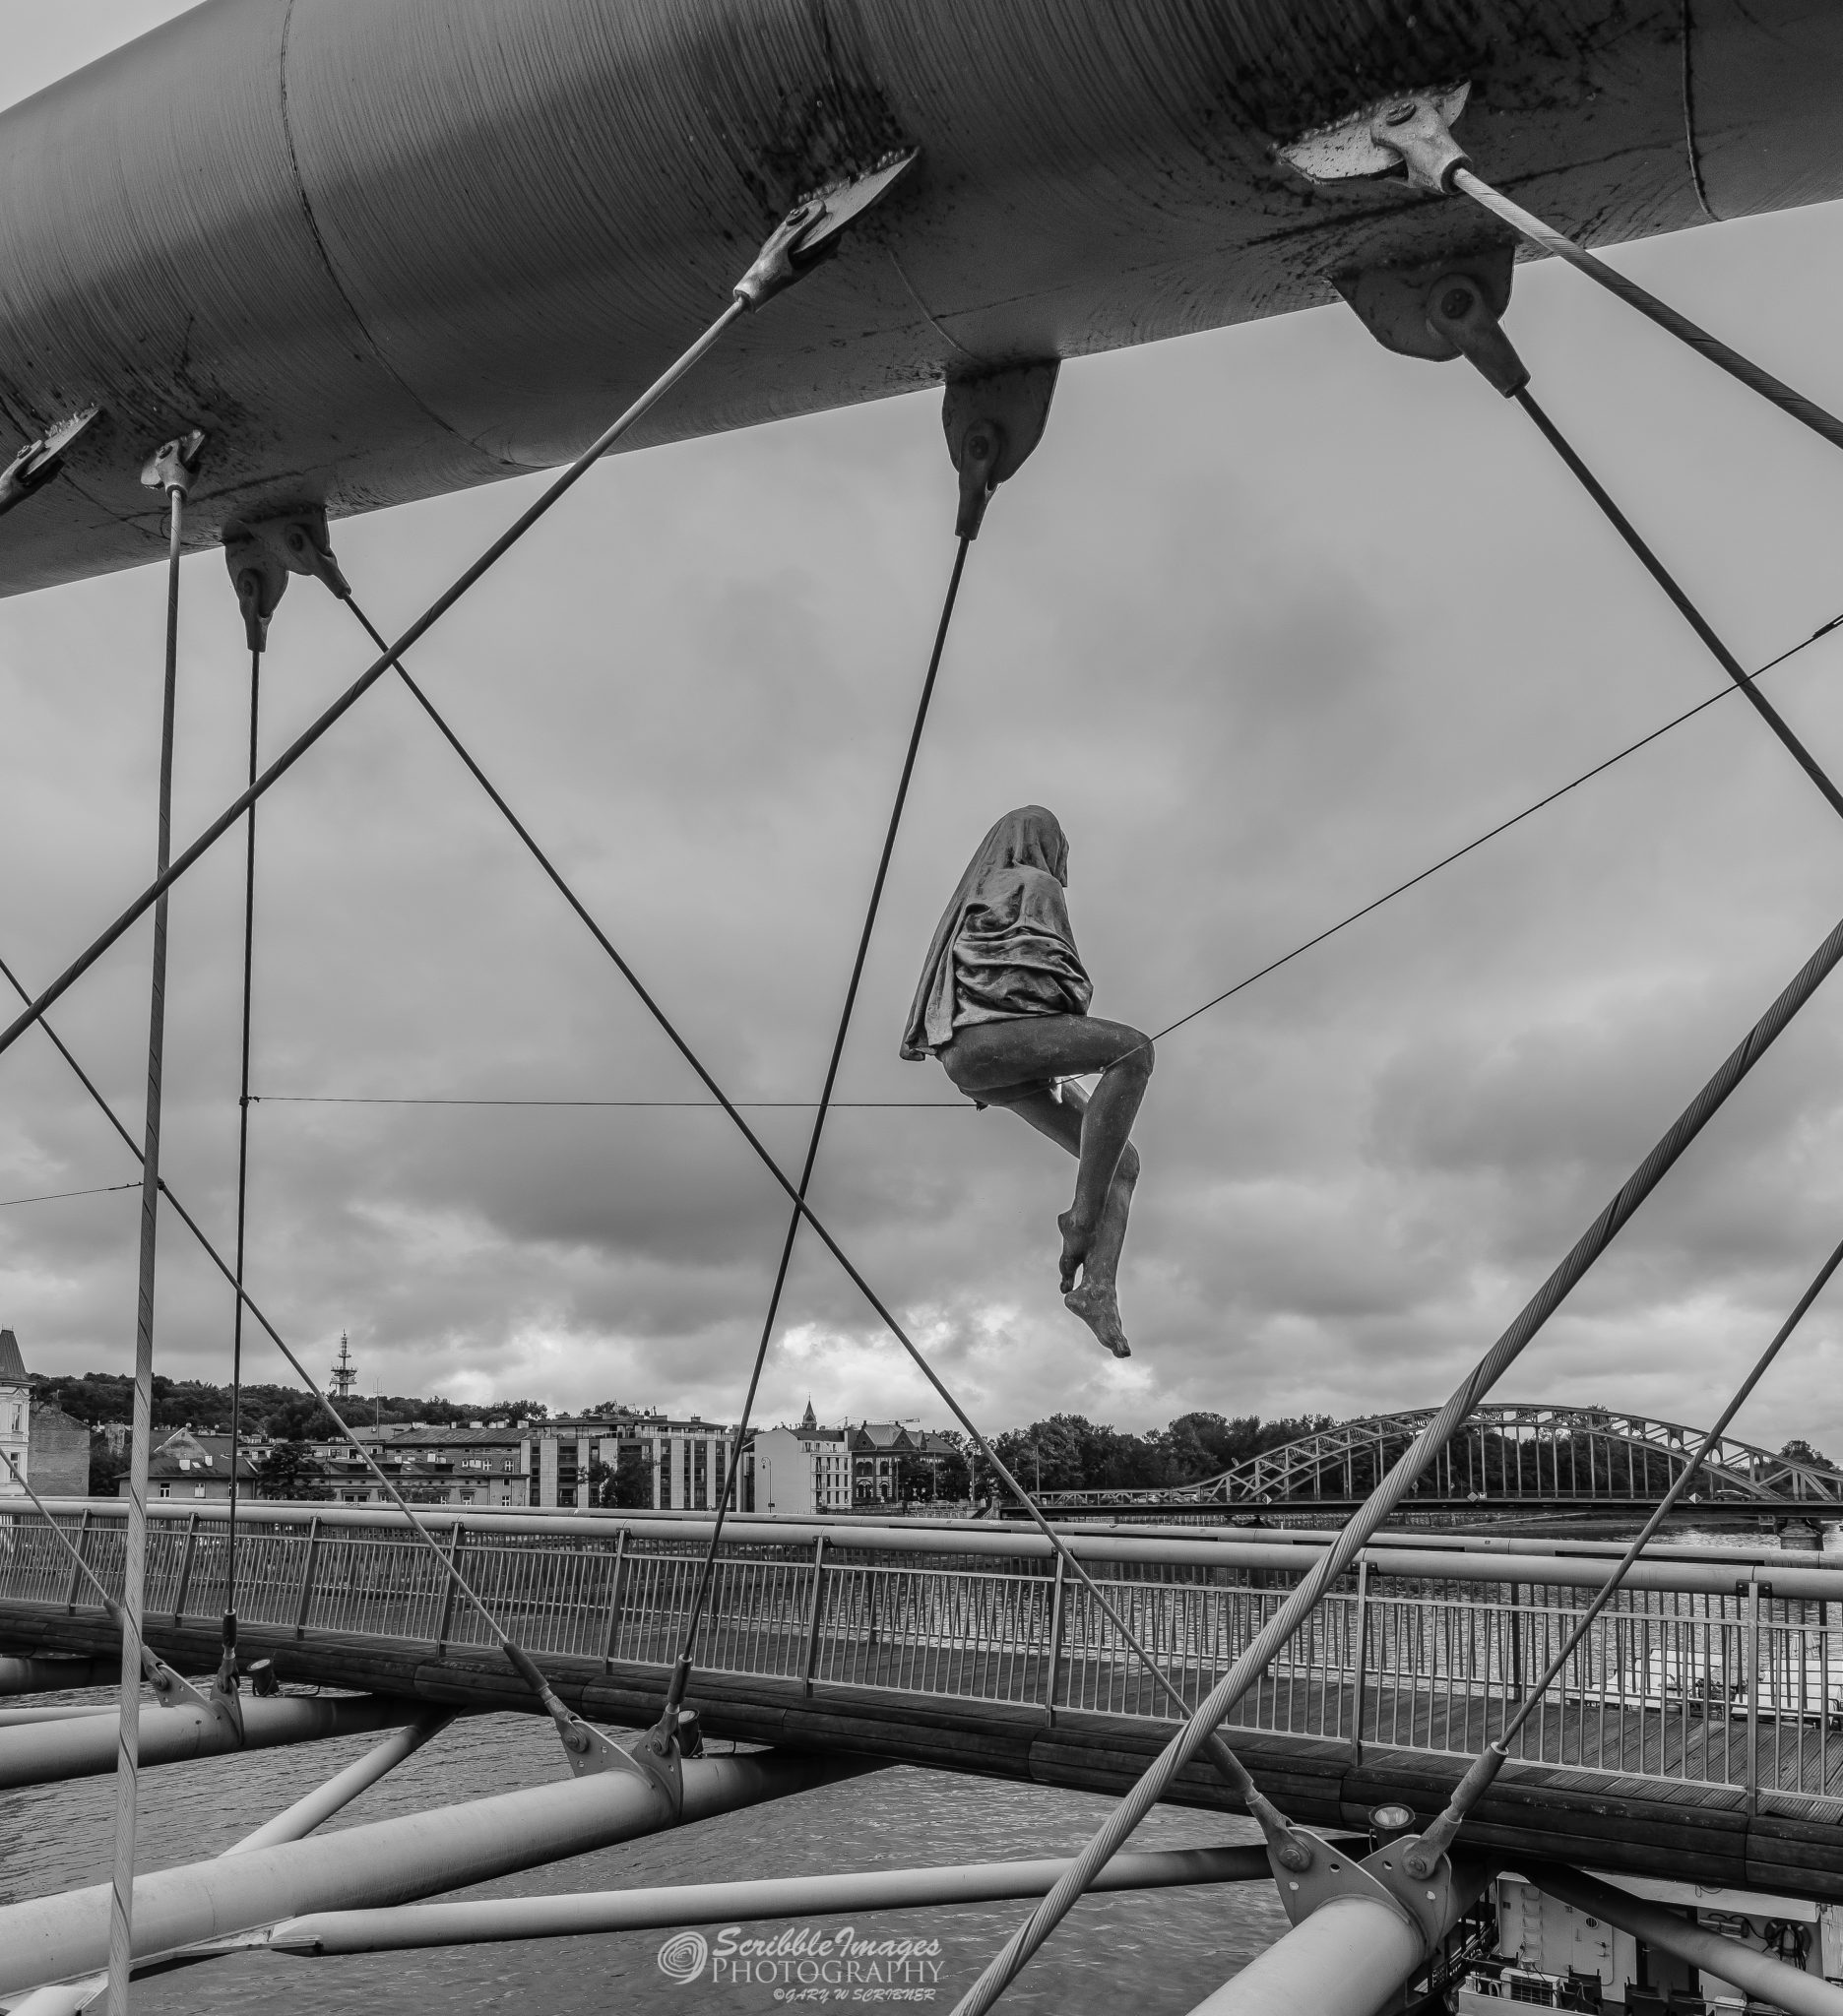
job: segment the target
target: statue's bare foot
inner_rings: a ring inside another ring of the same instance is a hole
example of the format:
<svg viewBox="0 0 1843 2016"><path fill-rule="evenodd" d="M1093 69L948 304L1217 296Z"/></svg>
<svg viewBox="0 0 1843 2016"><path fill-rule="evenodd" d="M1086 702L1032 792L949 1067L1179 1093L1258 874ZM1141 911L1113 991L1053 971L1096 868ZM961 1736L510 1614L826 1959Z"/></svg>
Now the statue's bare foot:
<svg viewBox="0 0 1843 2016"><path fill-rule="evenodd" d="M1104 1346L1118 1359L1130 1356L1130 1348L1122 1328L1115 1292L1112 1284L1086 1283L1064 1294L1064 1305L1084 1321Z"/></svg>
<svg viewBox="0 0 1843 2016"><path fill-rule="evenodd" d="M1063 1240L1059 1269L1061 1291L1066 1296L1075 1287L1077 1274L1085 1261L1095 1236L1095 1227L1078 1227L1071 1211L1059 1215L1056 1222Z"/></svg>

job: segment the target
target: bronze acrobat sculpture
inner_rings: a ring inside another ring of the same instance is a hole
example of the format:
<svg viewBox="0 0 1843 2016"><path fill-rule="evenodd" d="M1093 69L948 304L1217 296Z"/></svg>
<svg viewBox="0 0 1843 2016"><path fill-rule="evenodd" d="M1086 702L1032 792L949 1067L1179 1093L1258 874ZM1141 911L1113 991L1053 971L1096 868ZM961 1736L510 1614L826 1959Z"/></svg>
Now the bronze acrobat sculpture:
<svg viewBox="0 0 1843 2016"><path fill-rule="evenodd" d="M1128 1138L1155 1062L1151 1040L1136 1029L1088 1015L1093 986L1074 945L1065 899L1069 846L1053 813L1033 804L1008 813L991 828L971 860L933 935L903 1038L905 1059L938 1058L956 1087L979 1104L1007 1106L1079 1160L1073 1203L1056 1221L1062 1235L1060 1280L1064 1302L1117 1357L1130 1355L1116 1299L1116 1271L1141 1160ZM1099 1071L1103 1075L1092 1096L1058 1080Z"/></svg>

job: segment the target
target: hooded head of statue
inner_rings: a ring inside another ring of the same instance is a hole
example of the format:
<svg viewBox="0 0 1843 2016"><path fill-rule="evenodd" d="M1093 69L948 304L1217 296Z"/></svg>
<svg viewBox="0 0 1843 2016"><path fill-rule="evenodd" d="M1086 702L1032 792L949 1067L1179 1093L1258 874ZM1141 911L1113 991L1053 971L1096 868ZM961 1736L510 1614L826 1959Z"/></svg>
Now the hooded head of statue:
<svg viewBox="0 0 1843 2016"><path fill-rule="evenodd" d="M1069 844L1054 813L1034 803L1009 811L993 824L976 850L934 931L905 1032L901 1055L912 1060L927 1056L950 1041L959 1022L1029 1013L1085 1013L1093 990L1076 952L1061 892L1067 885ZM956 971L956 946L961 946L961 968L969 963L963 938L979 940L978 964L986 976L1000 975L998 989L982 1006L966 1001L969 974ZM1009 974L1023 984L1008 988L1002 976Z"/></svg>

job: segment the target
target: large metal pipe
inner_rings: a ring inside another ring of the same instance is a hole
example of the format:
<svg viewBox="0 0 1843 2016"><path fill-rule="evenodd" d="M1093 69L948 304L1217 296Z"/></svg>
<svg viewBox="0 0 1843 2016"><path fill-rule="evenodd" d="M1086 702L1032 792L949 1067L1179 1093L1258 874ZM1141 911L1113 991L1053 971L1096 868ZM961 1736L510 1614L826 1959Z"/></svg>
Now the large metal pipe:
<svg viewBox="0 0 1843 2016"><path fill-rule="evenodd" d="M7 1696L110 1684L119 1678L117 1660L71 1658L22 1658L0 1657L0 1696Z"/></svg>
<svg viewBox="0 0 1843 2016"><path fill-rule="evenodd" d="M1747 1991L1748 1995L1796 2016L1843 2016L1843 1987L1693 1923L1662 1906L1634 1897L1631 1893L1566 1865L1519 1860L1516 1870L1544 1892Z"/></svg>
<svg viewBox="0 0 1843 2016"><path fill-rule="evenodd" d="M135 1887L134 1946L137 1962L314 1912L398 1904L582 1854L658 1829L662 1809L656 1793L641 1777L621 1771L592 1775L144 1875ZM105 1885L0 1907L0 1994L98 1969L106 1959L109 1892ZM683 1770L685 1823L873 1768L862 1759L768 1753L688 1760Z"/></svg>
<svg viewBox="0 0 1843 2016"><path fill-rule="evenodd" d="M384 1741L223 1852L228 1855L243 1854L304 1838L412 1755L454 1719L451 1711L429 1710L393 1732Z"/></svg>
<svg viewBox="0 0 1843 2016"><path fill-rule="evenodd" d="M243 1737L222 1717L187 1703L151 1709L141 1723L140 1762L144 1767L186 1761L196 1757L326 1739L393 1727L419 1713L419 1705L385 1695L249 1698L242 1702ZM110 1716L85 1716L0 1731L0 1790L104 1774L115 1769L116 1730Z"/></svg>
<svg viewBox="0 0 1843 2016"><path fill-rule="evenodd" d="M232 517L324 501L337 513L375 508L557 463L577 451L722 305L747 254L794 194L904 144L922 148L920 172L827 272L772 307L629 438L634 447L884 396L974 368L1144 342L1330 299L1324 277L1357 257L1440 256L1501 234L1493 220L1382 182L1312 190L1274 158L1273 145L1388 93L1468 77L1475 94L1461 133L1493 180L1600 243L1843 194L1843 13L1803 0L1536 0L1509 30L1495 0L1422 0L1415 10L1332 0L1047 0L1001 8L983 0L211 0L0 116L0 459L79 406L105 408L59 478L12 513L0 545L0 593L156 558L159 510L135 476L149 450L185 425L213 437L187 536L214 539Z"/></svg>
<svg viewBox="0 0 1843 2016"><path fill-rule="evenodd" d="M69 1704L29 1708L0 1709L0 1730L63 1721L78 1718L112 1717L118 1715L118 1708L94 1705Z"/></svg>
<svg viewBox="0 0 1843 2016"><path fill-rule="evenodd" d="M1333 1898L1290 1930L1196 2007L1192 2016L1377 2016L1425 1958L1424 1940L1403 1912L1377 1899L1353 1895Z"/></svg>
<svg viewBox="0 0 1843 2016"><path fill-rule="evenodd" d="M266 1941L271 1949L310 1957L701 1924L979 1903L1045 1895L1068 1865L1064 1859L1048 1858L952 1866L839 1872L814 1876L498 1899L313 1915L278 1923ZM1266 1850L1260 1845L1124 1854L1110 1864L1095 1890L1121 1891L1272 1879Z"/></svg>

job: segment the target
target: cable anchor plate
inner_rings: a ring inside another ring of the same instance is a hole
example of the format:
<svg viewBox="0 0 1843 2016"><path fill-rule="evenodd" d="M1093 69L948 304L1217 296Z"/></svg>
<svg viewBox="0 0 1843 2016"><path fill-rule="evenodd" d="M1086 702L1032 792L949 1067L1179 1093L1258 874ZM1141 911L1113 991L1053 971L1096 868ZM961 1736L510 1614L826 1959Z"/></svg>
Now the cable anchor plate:
<svg viewBox="0 0 1843 2016"><path fill-rule="evenodd" d="M92 405L56 424L39 438L26 444L0 473L0 515L12 509L51 481L63 468L67 452L100 415L101 408Z"/></svg>
<svg viewBox="0 0 1843 2016"><path fill-rule="evenodd" d="M803 278L813 267L837 251L844 229L879 202L919 158L919 149L912 148L885 155L866 174L842 180L799 201L765 241L755 261L733 287L733 295L752 310Z"/></svg>

